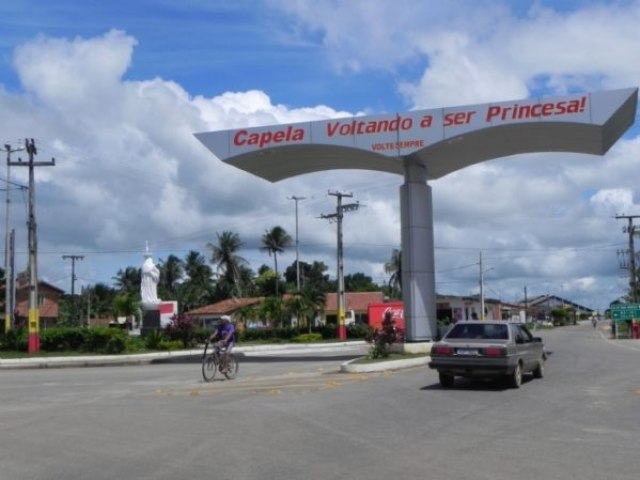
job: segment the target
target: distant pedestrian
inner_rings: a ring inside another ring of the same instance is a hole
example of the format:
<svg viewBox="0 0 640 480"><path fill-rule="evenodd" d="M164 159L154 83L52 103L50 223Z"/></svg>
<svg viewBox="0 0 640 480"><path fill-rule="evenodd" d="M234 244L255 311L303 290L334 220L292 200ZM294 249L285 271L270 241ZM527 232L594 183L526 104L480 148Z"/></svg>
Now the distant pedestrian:
<svg viewBox="0 0 640 480"><path fill-rule="evenodd" d="M595 329L597 325L597 321L596 317L592 317L592 324L594 329Z"/></svg>

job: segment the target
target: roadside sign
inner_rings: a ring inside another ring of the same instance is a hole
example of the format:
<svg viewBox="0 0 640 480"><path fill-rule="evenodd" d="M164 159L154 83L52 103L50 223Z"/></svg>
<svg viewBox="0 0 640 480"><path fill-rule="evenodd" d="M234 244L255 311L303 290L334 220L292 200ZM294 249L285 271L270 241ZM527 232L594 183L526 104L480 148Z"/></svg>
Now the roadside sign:
<svg viewBox="0 0 640 480"><path fill-rule="evenodd" d="M611 315L614 320L627 320L635 318L640 318L640 304L618 304L611 306Z"/></svg>

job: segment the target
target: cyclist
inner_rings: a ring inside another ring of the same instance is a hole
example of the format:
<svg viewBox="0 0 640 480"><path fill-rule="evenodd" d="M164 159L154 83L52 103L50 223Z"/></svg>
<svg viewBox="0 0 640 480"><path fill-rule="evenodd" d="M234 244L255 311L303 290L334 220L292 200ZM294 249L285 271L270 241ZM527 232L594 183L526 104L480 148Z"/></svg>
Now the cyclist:
<svg viewBox="0 0 640 480"><path fill-rule="evenodd" d="M212 342L218 338L217 346L222 354L222 361L223 369L227 369L227 356L231 351L235 344L235 328L231 320L231 316L225 315L221 317L222 322L218 326L216 330L209 338L209 342Z"/></svg>

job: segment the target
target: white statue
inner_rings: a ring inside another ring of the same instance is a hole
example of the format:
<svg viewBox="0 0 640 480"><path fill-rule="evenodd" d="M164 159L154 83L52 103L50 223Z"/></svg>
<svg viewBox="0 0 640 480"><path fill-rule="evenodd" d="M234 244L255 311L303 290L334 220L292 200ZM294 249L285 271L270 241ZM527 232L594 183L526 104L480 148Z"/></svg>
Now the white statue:
<svg viewBox="0 0 640 480"><path fill-rule="evenodd" d="M147 243L144 262L141 269L141 301L144 308L155 308L161 301L157 296L157 285L159 281L160 274L159 270L154 263Z"/></svg>

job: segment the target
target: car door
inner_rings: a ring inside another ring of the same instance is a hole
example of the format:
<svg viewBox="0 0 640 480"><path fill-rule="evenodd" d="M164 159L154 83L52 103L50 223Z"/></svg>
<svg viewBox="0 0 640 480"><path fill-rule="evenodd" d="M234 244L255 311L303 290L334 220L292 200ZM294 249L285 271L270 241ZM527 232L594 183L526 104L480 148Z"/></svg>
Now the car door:
<svg viewBox="0 0 640 480"><path fill-rule="evenodd" d="M516 340L516 345L525 366L525 371L531 370L537 366L539 356L539 346L541 345L535 342L531 333L524 326L518 325L514 325L516 331L514 337Z"/></svg>

